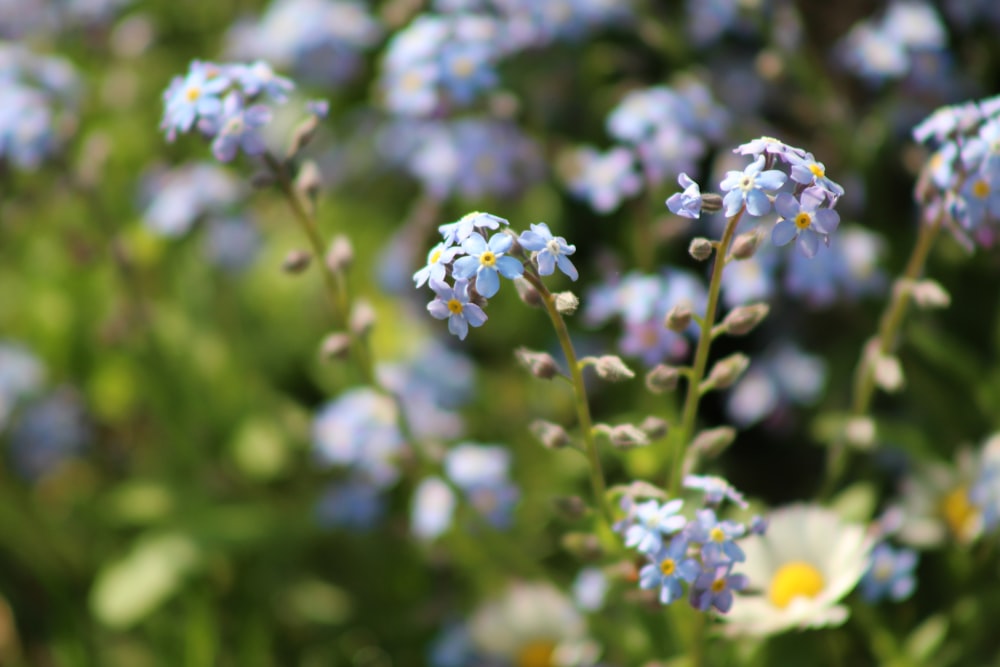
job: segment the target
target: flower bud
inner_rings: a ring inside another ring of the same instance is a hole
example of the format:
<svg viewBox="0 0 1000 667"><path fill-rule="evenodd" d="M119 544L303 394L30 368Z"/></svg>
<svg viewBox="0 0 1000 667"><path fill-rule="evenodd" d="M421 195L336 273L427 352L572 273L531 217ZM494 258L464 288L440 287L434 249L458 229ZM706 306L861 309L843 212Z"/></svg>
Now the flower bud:
<svg viewBox="0 0 1000 667"><path fill-rule="evenodd" d="M870 449L874 443L876 430L874 421L868 417L853 417L848 419L844 427L844 435L848 443L860 449Z"/></svg>
<svg viewBox="0 0 1000 667"><path fill-rule="evenodd" d="M312 257L308 252L301 250L291 250L286 254L281 267L284 272L290 274L299 274L306 270L311 262Z"/></svg>
<svg viewBox="0 0 1000 667"><path fill-rule="evenodd" d="M286 153L287 159L291 159L300 152L303 148L309 144L315 135L320 123L320 119L317 115L311 114L295 127L289 147Z"/></svg>
<svg viewBox="0 0 1000 667"><path fill-rule="evenodd" d="M679 304L670 309L666 316L664 324L669 330L680 333L686 330L690 324L692 319L692 313L689 307L684 304Z"/></svg>
<svg viewBox="0 0 1000 667"><path fill-rule="evenodd" d="M885 391L889 393L893 393L901 389L904 383L904 377L901 365L897 357L890 355L878 355L874 357L873 376L876 384Z"/></svg>
<svg viewBox="0 0 1000 667"><path fill-rule="evenodd" d="M324 358L329 359L346 359L350 351L351 339L348 334L341 332L336 332L330 334L323 339L321 346L321 353Z"/></svg>
<svg viewBox="0 0 1000 667"><path fill-rule="evenodd" d="M335 273L342 273L348 270L353 263L354 257L354 253L352 245L349 239L342 234L338 234L333 239L330 245L325 258L328 267Z"/></svg>
<svg viewBox="0 0 1000 667"><path fill-rule="evenodd" d="M753 330L769 313L769 305L765 303L758 303L745 306L739 306L728 313L718 327L718 331L712 333L726 333L737 336L746 334Z"/></svg>
<svg viewBox="0 0 1000 667"><path fill-rule="evenodd" d="M718 361L712 368L707 379L702 385L702 391L728 388L740 378L749 365L749 358L741 353L735 353Z"/></svg>
<svg viewBox="0 0 1000 667"><path fill-rule="evenodd" d="M513 281L517 292L522 301L526 304L533 307L540 307L542 303L541 297L537 290L526 280L522 277L518 276Z"/></svg>
<svg viewBox="0 0 1000 667"><path fill-rule="evenodd" d="M668 433L669 425L666 421L661 418L652 415L646 417L638 427L647 434L650 439L658 439L664 437Z"/></svg>
<svg viewBox="0 0 1000 667"><path fill-rule="evenodd" d="M539 419L532 421L529 425L529 430L536 439L540 441L543 446L549 449L559 449L565 447L570 444L570 437L563 427L554 423Z"/></svg>
<svg viewBox="0 0 1000 667"><path fill-rule="evenodd" d="M721 195L714 193L702 193L701 197L702 205L702 211L709 213L716 212L722 209L723 203L723 199Z"/></svg>
<svg viewBox="0 0 1000 667"><path fill-rule="evenodd" d="M629 423L612 426L608 434L612 447L625 450L637 447L649 445L650 441L647 434L634 425Z"/></svg>
<svg viewBox="0 0 1000 667"><path fill-rule="evenodd" d="M759 229L755 229L739 235L734 241L730 253L731 257L737 260L743 260L751 258L756 252L764 236Z"/></svg>
<svg viewBox="0 0 1000 667"><path fill-rule="evenodd" d="M558 367L553 357L547 353L541 352L534 352L523 347L521 347L515 350L515 357L520 364L531 372L536 377L543 379L552 379L559 371Z"/></svg>
<svg viewBox="0 0 1000 667"><path fill-rule="evenodd" d="M577 296L569 291L565 291L554 294L555 305L558 312L564 315L572 315L577 309L579 305L579 300Z"/></svg>
<svg viewBox="0 0 1000 667"><path fill-rule="evenodd" d="M585 501L578 496L562 496L553 499L553 503L557 512L565 519L572 521L576 521L585 517L588 513L589 509Z"/></svg>
<svg viewBox="0 0 1000 667"><path fill-rule="evenodd" d="M697 452L701 457L714 458L720 454L735 441L736 435L735 429L727 426L703 430L696 435L689 446L689 451Z"/></svg>
<svg viewBox="0 0 1000 667"><path fill-rule="evenodd" d="M690 242L689 249L689 254L698 261L705 261L710 257L713 251L713 247L712 243L709 239L702 237L697 237Z"/></svg>
<svg viewBox="0 0 1000 667"><path fill-rule="evenodd" d="M635 373L627 367L623 361L618 356L612 355L599 356L593 364L599 378L611 382L618 382L628 380L635 377Z"/></svg>
<svg viewBox="0 0 1000 667"><path fill-rule="evenodd" d="M925 279L917 282L912 286L912 297L915 303L920 307L925 309L942 308L946 308L950 306L951 298L947 291L936 281L929 279Z"/></svg>
<svg viewBox="0 0 1000 667"><path fill-rule="evenodd" d="M376 314L374 308L367 300L359 299L354 304L351 311L349 319L349 328L356 336L363 336L370 332L376 321Z"/></svg>
<svg viewBox="0 0 1000 667"><path fill-rule="evenodd" d="M310 160L303 162L299 170L295 183L295 189L309 201L314 201L321 188L322 182L321 174L316 163Z"/></svg>
<svg viewBox="0 0 1000 667"><path fill-rule="evenodd" d="M659 364L649 371L646 376L645 381L646 386L653 394L660 394L665 392L674 390L678 383L680 373L677 368L669 366L663 364Z"/></svg>

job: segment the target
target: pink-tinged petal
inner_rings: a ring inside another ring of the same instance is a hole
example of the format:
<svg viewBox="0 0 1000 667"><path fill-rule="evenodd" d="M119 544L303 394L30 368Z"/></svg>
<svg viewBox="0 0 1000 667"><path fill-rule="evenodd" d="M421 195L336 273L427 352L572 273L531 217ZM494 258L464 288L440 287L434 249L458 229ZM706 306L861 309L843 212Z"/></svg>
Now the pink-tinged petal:
<svg viewBox="0 0 1000 667"><path fill-rule="evenodd" d="M427 304L427 309L432 316L436 319L445 319L451 316L451 313L445 301L437 300L437 299Z"/></svg>
<svg viewBox="0 0 1000 667"><path fill-rule="evenodd" d="M791 220L795 218L800 209L799 203L794 196L788 193L781 193L776 196L774 203L775 210L783 218Z"/></svg>
<svg viewBox="0 0 1000 667"><path fill-rule="evenodd" d="M793 240L798 235L798 230L795 224L791 220L785 219L781 219L774 227L772 231L772 242L777 246L784 246Z"/></svg>
<svg viewBox="0 0 1000 667"><path fill-rule="evenodd" d="M474 327L478 327L485 323L488 318L482 308L476 304L472 303L464 305L463 314L470 325Z"/></svg>
<svg viewBox="0 0 1000 667"><path fill-rule="evenodd" d="M813 225L818 231L824 234L831 234L837 229L840 220L839 215L835 210L829 209L821 209L816 211L813 217Z"/></svg>
<svg viewBox="0 0 1000 667"><path fill-rule="evenodd" d="M454 316L449 319L448 327L449 332L459 337L460 340L464 340L468 332L468 323L464 317L460 316Z"/></svg>
<svg viewBox="0 0 1000 667"><path fill-rule="evenodd" d="M814 211L825 202L827 195L826 191L821 187L815 186L806 189L800 194L799 199L801 203L801 209L810 212Z"/></svg>

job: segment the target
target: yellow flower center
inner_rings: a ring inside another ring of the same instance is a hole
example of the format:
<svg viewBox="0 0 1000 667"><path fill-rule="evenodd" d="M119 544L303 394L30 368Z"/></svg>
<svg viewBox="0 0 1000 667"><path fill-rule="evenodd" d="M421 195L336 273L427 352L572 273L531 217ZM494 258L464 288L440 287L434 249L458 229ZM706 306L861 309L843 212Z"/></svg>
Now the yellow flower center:
<svg viewBox="0 0 1000 667"><path fill-rule="evenodd" d="M451 68L454 75L460 78L466 78L472 75L475 70L475 63L471 58L465 57L461 57L454 60L451 65Z"/></svg>
<svg viewBox="0 0 1000 667"><path fill-rule="evenodd" d="M808 563L800 561L793 561L781 566L775 574L771 582L768 592L768 597L772 604L779 608L784 609L797 597L814 598L824 589L825 583L822 575L817 568Z"/></svg>
<svg viewBox="0 0 1000 667"><path fill-rule="evenodd" d="M201 89L197 86L190 86L186 91L185 95L188 101L194 103L201 95Z"/></svg>
<svg viewBox="0 0 1000 667"><path fill-rule="evenodd" d="M670 558L667 558L660 562L660 569L664 576L672 576L676 570L676 564L674 560Z"/></svg>
<svg viewBox="0 0 1000 667"><path fill-rule="evenodd" d="M807 229L811 225L812 219L810 214L805 212L800 212L794 217L794 222L797 228L801 230Z"/></svg>
<svg viewBox="0 0 1000 667"><path fill-rule="evenodd" d="M725 533L722 529L718 527L714 527L709 534L710 539L715 542L721 542L725 541L726 537Z"/></svg>
<svg viewBox="0 0 1000 667"><path fill-rule="evenodd" d="M824 168L820 165L816 163L813 163L808 166L810 172L817 178L822 178L825 176L825 172Z"/></svg>
<svg viewBox="0 0 1000 667"><path fill-rule="evenodd" d="M713 593L717 594L725 590L727 582L725 578L721 578L714 580L710 587Z"/></svg>
<svg viewBox="0 0 1000 667"><path fill-rule="evenodd" d="M433 251L429 259L429 264L435 264L439 262L440 258L444 250L438 249Z"/></svg>
<svg viewBox="0 0 1000 667"><path fill-rule="evenodd" d="M515 662L516 667L552 667L553 663L553 655L555 650L555 646L551 641L543 640L536 640L523 646L518 653Z"/></svg>
<svg viewBox="0 0 1000 667"><path fill-rule="evenodd" d="M480 262L482 266L493 268L496 264L497 258L495 254L491 251L488 250L483 252L480 256Z"/></svg>
<svg viewBox="0 0 1000 667"><path fill-rule="evenodd" d="M963 539L969 537L975 521L978 516L978 511L968 500L968 488L965 484L960 486L949 492L941 499L940 510L946 524L955 536Z"/></svg>
<svg viewBox="0 0 1000 667"><path fill-rule="evenodd" d="M447 305L450 312L456 315L461 314L463 310L463 305L457 298L453 298L448 301Z"/></svg>
<svg viewBox="0 0 1000 667"><path fill-rule="evenodd" d="M991 190L989 185L984 179L978 179L972 184L971 189L973 196L980 199L984 199L990 195Z"/></svg>

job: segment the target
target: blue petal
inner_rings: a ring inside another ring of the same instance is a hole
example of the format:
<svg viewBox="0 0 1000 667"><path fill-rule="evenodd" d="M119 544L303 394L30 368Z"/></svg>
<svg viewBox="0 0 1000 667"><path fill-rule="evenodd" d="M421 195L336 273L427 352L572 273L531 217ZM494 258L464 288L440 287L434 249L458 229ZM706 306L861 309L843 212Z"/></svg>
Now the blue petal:
<svg viewBox="0 0 1000 667"><path fill-rule="evenodd" d="M480 265L478 257L468 256L460 258L454 262L453 269L453 273L456 278L465 279L471 278L476 272Z"/></svg>
<svg viewBox="0 0 1000 667"><path fill-rule="evenodd" d="M769 212L771 208L771 204L770 200L766 194L760 190L755 189L748 192L746 197L747 203L747 211L752 215L758 216L763 215Z"/></svg>
<svg viewBox="0 0 1000 667"><path fill-rule="evenodd" d="M810 229L805 229L799 236L798 245L805 256L811 258L815 256L819 245L819 235Z"/></svg>
<svg viewBox="0 0 1000 667"><path fill-rule="evenodd" d="M824 234L831 234L837 229L840 220L839 215L835 210L829 209L818 209L813 216L813 224L818 231Z"/></svg>
<svg viewBox="0 0 1000 667"><path fill-rule="evenodd" d="M490 238L488 246L490 250L497 254L506 252L512 244L513 240L511 236L505 233L497 233Z"/></svg>
<svg viewBox="0 0 1000 667"><path fill-rule="evenodd" d="M551 252L544 251L537 255L538 269L539 274L544 276L547 275L551 275L555 269L555 259Z"/></svg>
<svg viewBox="0 0 1000 667"><path fill-rule="evenodd" d="M476 284L476 289L484 298L490 298L498 292L499 288L499 278L496 270L491 268L483 268L477 273Z"/></svg>
<svg viewBox="0 0 1000 667"><path fill-rule="evenodd" d="M556 261L560 270L574 281L578 280L578 273L575 267L569 259L564 255L559 255Z"/></svg>
<svg viewBox="0 0 1000 667"><path fill-rule="evenodd" d="M505 278L512 279L523 274L523 266L520 261L513 257L504 255L496 260L496 268Z"/></svg>
<svg viewBox="0 0 1000 667"><path fill-rule="evenodd" d="M474 327L478 327L485 323L488 318L482 308L476 304L472 303L466 303L463 308L463 314L470 325Z"/></svg>
<svg viewBox="0 0 1000 667"><path fill-rule="evenodd" d="M543 249L546 243L546 240L538 234L532 231L523 231L518 239L521 246L525 249L531 251L537 251Z"/></svg>
<svg viewBox="0 0 1000 667"><path fill-rule="evenodd" d="M724 198L723 202L725 206L725 215L730 217L736 214L739 210L743 203L742 191L738 189L733 189L728 192Z"/></svg>
<svg viewBox="0 0 1000 667"><path fill-rule="evenodd" d="M800 210L800 206L798 200L792 195L788 193L781 193L776 196L774 203L774 207L777 212L782 218L791 219L795 218Z"/></svg>
<svg viewBox="0 0 1000 667"><path fill-rule="evenodd" d="M460 315L455 315L450 317L448 326L449 332L459 337L460 340L464 340L468 332L468 324L464 317Z"/></svg>
<svg viewBox="0 0 1000 667"><path fill-rule="evenodd" d="M785 219L781 219L774 227L772 231L772 242L777 246L784 246L795 238L798 234L798 230L795 224L791 220Z"/></svg>

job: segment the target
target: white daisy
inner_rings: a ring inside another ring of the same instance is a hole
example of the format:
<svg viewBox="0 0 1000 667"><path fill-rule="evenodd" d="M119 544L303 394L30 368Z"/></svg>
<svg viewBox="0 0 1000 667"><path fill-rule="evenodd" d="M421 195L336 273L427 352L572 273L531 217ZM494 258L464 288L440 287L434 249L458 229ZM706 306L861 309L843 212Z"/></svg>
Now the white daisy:
<svg viewBox="0 0 1000 667"><path fill-rule="evenodd" d="M741 542L747 560L733 569L747 575L749 579L748 593L736 596L732 609L722 617L727 623L723 631L731 635L768 635L795 628L818 627L843 623L849 613L845 607L837 604L857 583L867 568L872 542L861 525L843 523L836 513L820 506L799 504L776 510L769 515L769 525L765 536L751 535Z"/></svg>
<svg viewBox="0 0 1000 667"><path fill-rule="evenodd" d="M495 658L516 667L575 667L594 664L598 652L595 643L587 638L585 620L569 598L550 585L542 583L515 583L509 587L502 597L485 604L475 612L469 624L473 648L484 657Z"/></svg>

